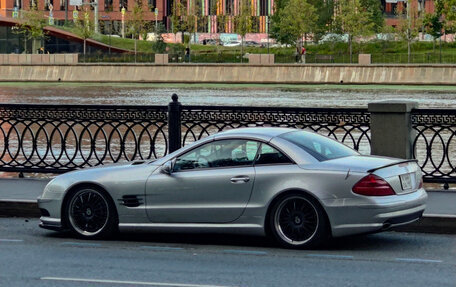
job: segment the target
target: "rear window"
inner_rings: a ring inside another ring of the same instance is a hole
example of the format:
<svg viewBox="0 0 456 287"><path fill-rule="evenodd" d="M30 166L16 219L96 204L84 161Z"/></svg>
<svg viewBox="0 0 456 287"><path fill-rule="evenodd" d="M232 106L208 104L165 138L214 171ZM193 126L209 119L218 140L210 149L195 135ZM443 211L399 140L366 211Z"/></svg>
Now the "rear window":
<svg viewBox="0 0 456 287"><path fill-rule="evenodd" d="M329 160L344 157L355 155L359 155L358 152L336 141L326 137L319 135L315 133L303 131L297 131L284 134L279 137L284 139L298 146L304 150L318 160L321 161Z"/></svg>

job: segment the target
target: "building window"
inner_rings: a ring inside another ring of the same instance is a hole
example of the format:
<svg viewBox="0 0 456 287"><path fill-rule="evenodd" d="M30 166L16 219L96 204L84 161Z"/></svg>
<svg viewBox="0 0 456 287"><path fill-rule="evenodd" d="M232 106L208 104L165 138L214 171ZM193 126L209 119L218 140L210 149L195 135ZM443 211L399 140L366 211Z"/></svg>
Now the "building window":
<svg viewBox="0 0 456 287"><path fill-rule="evenodd" d="M128 10L128 0L120 0L119 3L119 9L125 8L125 10Z"/></svg>
<svg viewBox="0 0 456 287"><path fill-rule="evenodd" d="M159 8L156 6L156 0L148 0L148 6L149 10L153 12L155 8Z"/></svg>
<svg viewBox="0 0 456 287"><path fill-rule="evenodd" d="M104 5L105 11L113 11L113 0L105 0L105 4Z"/></svg>

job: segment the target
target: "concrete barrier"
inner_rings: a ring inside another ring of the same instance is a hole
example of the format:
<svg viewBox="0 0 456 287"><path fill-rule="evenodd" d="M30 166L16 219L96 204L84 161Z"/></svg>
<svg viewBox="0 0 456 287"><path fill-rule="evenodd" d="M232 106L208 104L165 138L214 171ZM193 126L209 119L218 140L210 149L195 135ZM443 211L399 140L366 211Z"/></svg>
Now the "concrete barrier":
<svg viewBox="0 0 456 287"><path fill-rule="evenodd" d="M155 64L161 64L159 65L168 64L169 60L169 55L167 54L155 54Z"/></svg>
<svg viewBox="0 0 456 287"><path fill-rule="evenodd" d="M78 54L17 54L0 54L0 65L6 65L4 64L15 65L33 65L52 64L50 65L57 64L78 64Z"/></svg>
<svg viewBox="0 0 456 287"><path fill-rule="evenodd" d="M274 64L274 54L249 54L248 56L250 65L270 65Z"/></svg>
<svg viewBox="0 0 456 287"><path fill-rule="evenodd" d="M371 64L371 54L359 54L358 57L358 64L363 65L367 65Z"/></svg>
<svg viewBox="0 0 456 287"><path fill-rule="evenodd" d="M165 83L169 82L192 83L292 83L300 84L313 83L376 84L422 84L435 85L439 84L456 85L456 65L314 65L282 65L267 65L211 64L172 64L164 65L142 64L92 64L38 65L8 65L2 64L0 68L0 81L56 81L85 82L138 82ZM54 55L56 62L62 60L63 55Z"/></svg>

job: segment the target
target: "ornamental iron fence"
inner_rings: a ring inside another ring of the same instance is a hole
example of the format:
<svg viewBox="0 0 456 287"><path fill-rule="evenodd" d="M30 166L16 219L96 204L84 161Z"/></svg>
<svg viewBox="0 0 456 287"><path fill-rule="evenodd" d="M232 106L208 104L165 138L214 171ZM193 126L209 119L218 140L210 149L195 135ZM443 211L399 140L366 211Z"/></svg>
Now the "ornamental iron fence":
<svg viewBox="0 0 456 287"><path fill-rule="evenodd" d="M1 104L0 109L0 171L22 172L61 173L75 169L122 161L155 158L165 155L167 150L167 112L166 107L156 106L118 106L84 105L79 106L67 105L41 105Z"/></svg>
<svg viewBox="0 0 456 287"><path fill-rule="evenodd" d="M61 173L76 169L124 161L152 159L161 157L185 145L209 135L223 130L241 127L266 126L292 127L312 130L340 141L366 154L370 154L369 114L366 109L325 109L291 108L180 106L177 95L173 95L173 101L167 106L119 106L97 105L38 105L6 104L0 105L0 171L18 172Z"/></svg>
<svg viewBox="0 0 456 287"><path fill-rule="evenodd" d="M244 127L288 127L311 130L339 141L365 154L371 154L371 114L367 109L341 108L334 109L218 106L184 106L179 103L177 95L173 95L172 100L168 106L68 105L42 105L4 104L0 105L0 171L13 172L61 173L76 169L124 161L157 159L192 142L223 130ZM425 181L448 184L456 182L456 110L445 110L414 109L411 114L412 129L416 131L416 137L413 142L414 158L418 159Z"/></svg>
<svg viewBox="0 0 456 287"><path fill-rule="evenodd" d="M411 115L412 128L416 131L416 137L413 143L414 157L417 159L422 170L425 181L444 183L446 189L449 183L456 183L456 110L430 109L413 109Z"/></svg>

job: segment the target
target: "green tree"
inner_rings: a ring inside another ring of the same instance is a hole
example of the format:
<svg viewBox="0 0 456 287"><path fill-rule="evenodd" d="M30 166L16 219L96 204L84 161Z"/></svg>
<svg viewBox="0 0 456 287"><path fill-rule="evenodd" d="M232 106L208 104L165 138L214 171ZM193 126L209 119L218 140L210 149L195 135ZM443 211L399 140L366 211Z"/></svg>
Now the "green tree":
<svg viewBox="0 0 456 287"><path fill-rule="evenodd" d="M397 33L401 39L407 42L407 55L408 63L412 62L411 61L411 45L414 39L418 36L420 27L422 22L421 18L417 11L411 8L411 1L407 0L406 4L408 9L395 11L399 18L399 22L395 29Z"/></svg>
<svg viewBox="0 0 456 287"><path fill-rule="evenodd" d="M438 0L437 0L433 3L435 3L435 8L434 13L428 13L424 15L423 21L423 25L425 29L426 33L430 34L433 38L433 49L435 52L435 45L436 39L441 37L444 30L444 19L442 15L442 10L443 6L440 4L444 1Z"/></svg>
<svg viewBox="0 0 456 287"><path fill-rule="evenodd" d="M350 59L350 63L352 63L353 45L353 41L355 37L371 35L374 31L375 23L371 20L373 19L372 14L369 10L365 9L361 4L360 0L338 0L336 8L336 14L334 17L334 22L338 30L348 35L348 39Z"/></svg>
<svg viewBox="0 0 456 287"><path fill-rule="evenodd" d="M279 14L280 22L276 24L281 34L287 34L288 36L282 39L287 44L294 45L297 47L302 46L302 38L307 34L314 32L316 28L316 24L318 19L318 15L315 8L305 0L288 0L288 3L281 10L276 12Z"/></svg>
<svg viewBox="0 0 456 287"><path fill-rule="evenodd" d="M46 33L43 28L48 25L43 11L39 11L34 1L33 0L32 5L29 11L23 10L21 12L22 18L20 24L17 25L19 29L19 33L23 33L26 39L32 39L32 54L38 53L43 41L46 37Z"/></svg>
<svg viewBox="0 0 456 287"><path fill-rule="evenodd" d="M182 32L182 42L188 46L190 41L190 37L185 38L183 33L189 33L191 34L196 32L198 16L198 10L194 4L190 6L190 10L186 8L188 7L181 2L174 0L173 5L173 14L171 17L171 21L173 29L173 33L177 34L178 32Z"/></svg>
<svg viewBox="0 0 456 287"><path fill-rule="evenodd" d="M241 36L241 63L243 60L243 49L245 36L247 33L251 33L253 31L252 8L249 0L240 0L239 3L239 11L238 15L236 15L234 19L235 25L235 32Z"/></svg>
<svg viewBox="0 0 456 287"><path fill-rule="evenodd" d="M372 28L373 32L378 33L382 32L383 26L384 28L385 22L384 17L382 9L381 2L377 0L360 0L361 7L365 10L369 12L369 16L371 21L373 24Z"/></svg>
<svg viewBox="0 0 456 287"><path fill-rule="evenodd" d="M444 22L444 29L446 33L452 33L456 32L456 0L442 0L440 1L436 1L436 9L441 9L444 16L445 21Z"/></svg>
<svg viewBox="0 0 456 287"><path fill-rule="evenodd" d="M127 22L128 27L128 31L131 35L134 40L135 61L136 63L137 57L137 39L138 39L140 35L142 35L145 30L144 12L143 8L143 4L141 0L137 0L135 3L132 13L129 16Z"/></svg>
<svg viewBox="0 0 456 287"><path fill-rule="evenodd" d="M316 24L314 28L313 39L316 44L321 38L321 37L327 33L332 24L334 12L334 0L328 0L324 1L320 0L308 0L308 3L312 5L315 9L315 13L318 15L317 19Z"/></svg>
<svg viewBox="0 0 456 287"><path fill-rule="evenodd" d="M281 15L284 15L283 14L279 12L282 11L286 5L289 1L290 0L282 0L280 1L274 1L274 9L275 13L270 17L269 36L270 37L276 40L277 42L282 43L288 43L292 40L291 39L290 35L285 34L281 33L279 23L280 25L281 19Z"/></svg>
<svg viewBox="0 0 456 287"><path fill-rule="evenodd" d="M85 62L86 49L86 45L87 39L92 37L94 34L94 21L86 7L84 13L80 13L79 12L79 17L75 22L75 34L76 34L82 38L83 38L83 50L84 60ZM82 14L82 18L81 19L81 14Z"/></svg>

